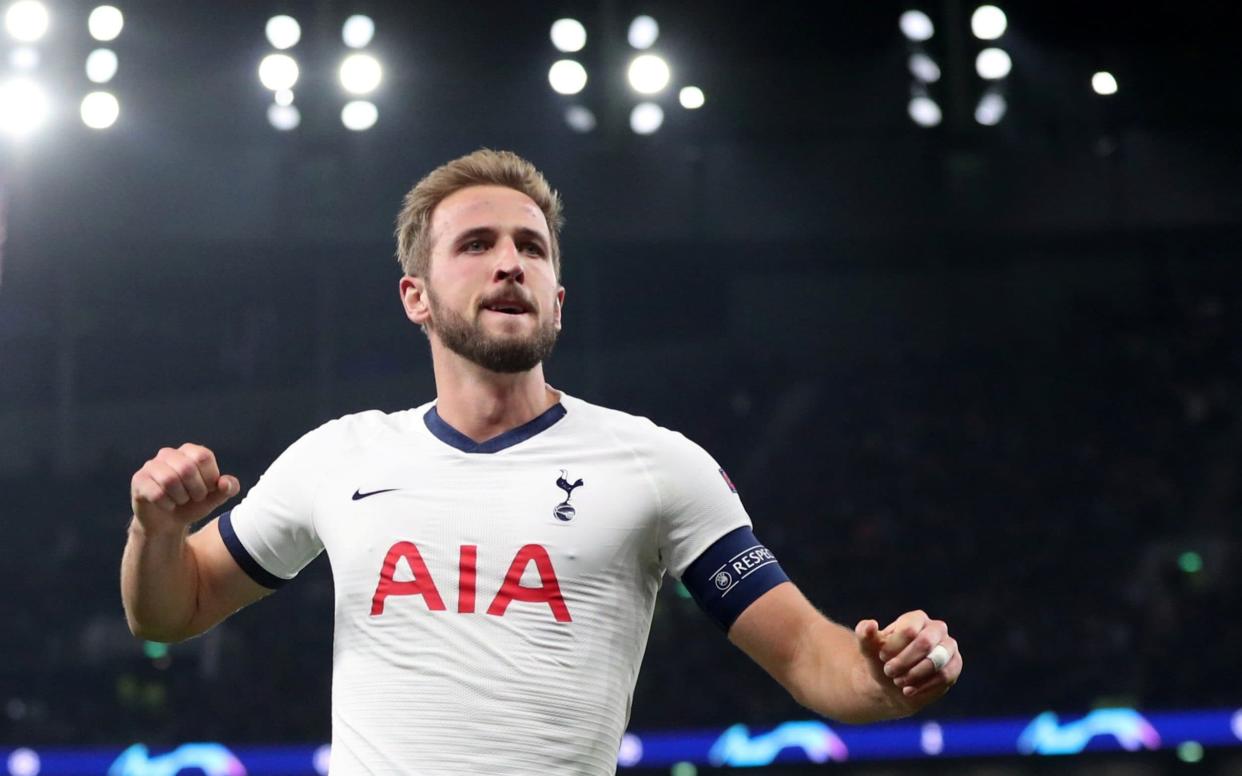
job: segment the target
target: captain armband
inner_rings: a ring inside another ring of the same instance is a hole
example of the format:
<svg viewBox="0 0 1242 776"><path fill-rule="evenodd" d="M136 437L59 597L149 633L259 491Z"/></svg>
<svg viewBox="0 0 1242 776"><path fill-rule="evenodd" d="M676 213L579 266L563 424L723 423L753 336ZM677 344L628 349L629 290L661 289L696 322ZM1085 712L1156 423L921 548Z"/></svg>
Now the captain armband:
<svg viewBox="0 0 1242 776"><path fill-rule="evenodd" d="M749 527L742 527L725 534L688 566L680 579L699 606L726 632L747 607L770 589L788 580L773 553L758 541Z"/></svg>

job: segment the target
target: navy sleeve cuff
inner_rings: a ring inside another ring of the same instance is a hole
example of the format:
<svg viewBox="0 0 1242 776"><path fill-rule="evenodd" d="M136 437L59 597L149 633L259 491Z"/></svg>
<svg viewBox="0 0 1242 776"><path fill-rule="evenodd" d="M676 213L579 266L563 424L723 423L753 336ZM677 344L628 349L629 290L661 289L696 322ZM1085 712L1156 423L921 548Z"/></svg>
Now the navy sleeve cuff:
<svg viewBox="0 0 1242 776"><path fill-rule="evenodd" d="M262 567L249 553L242 544L236 534L231 522L231 510L222 514L219 519L218 525L221 536L227 549L238 564L255 582L264 587L274 590L279 588L289 581L275 576Z"/></svg>
<svg viewBox="0 0 1242 776"><path fill-rule="evenodd" d="M726 632L747 607L770 589L788 580L773 553L757 541L750 527L742 527L725 534L688 566L681 580L700 607Z"/></svg>

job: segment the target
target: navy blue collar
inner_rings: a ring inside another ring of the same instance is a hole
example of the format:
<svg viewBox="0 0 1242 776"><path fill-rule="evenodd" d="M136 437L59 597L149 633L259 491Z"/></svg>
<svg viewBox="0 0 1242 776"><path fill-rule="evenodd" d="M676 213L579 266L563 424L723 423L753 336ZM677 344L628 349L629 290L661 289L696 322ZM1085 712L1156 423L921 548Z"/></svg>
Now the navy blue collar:
<svg viewBox="0 0 1242 776"><path fill-rule="evenodd" d="M552 426L566 414L566 408L558 402L540 415L524 424L482 442L476 442L451 426L439 416L437 409L434 405L424 414L424 422L429 431L443 442L466 453L495 453L513 446L530 438Z"/></svg>

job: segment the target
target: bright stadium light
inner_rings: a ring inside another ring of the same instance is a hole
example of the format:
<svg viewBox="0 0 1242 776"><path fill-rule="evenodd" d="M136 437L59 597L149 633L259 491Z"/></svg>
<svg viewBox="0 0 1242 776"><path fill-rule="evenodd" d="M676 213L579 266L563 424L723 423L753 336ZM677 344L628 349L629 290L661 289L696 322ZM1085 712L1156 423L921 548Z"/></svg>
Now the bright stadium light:
<svg viewBox="0 0 1242 776"><path fill-rule="evenodd" d="M984 5L975 10L971 18L971 29L975 36L982 40L995 40L1002 36L1007 28L1007 18L1003 11L994 5Z"/></svg>
<svg viewBox="0 0 1242 776"><path fill-rule="evenodd" d="M1112 74L1106 71L1101 71L1096 73L1092 77L1092 87L1096 94L1103 96L1113 95L1118 91L1118 85L1116 79Z"/></svg>
<svg viewBox="0 0 1242 776"><path fill-rule="evenodd" d="M978 123L985 126L995 126L1001 121L1007 109L1007 104L1003 96L995 92L988 92L982 96L975 110L975 118Z"/></svg>
<svg viewBox="0 0 1242 776"><path fill-rule="evenodd" d="M112 126L118 119L120 110L119 103L115 96L107 92L99 91L90 93L82 100L80 108L81 118L85 125L93 129L106 129Z"/></svg>
<svg viewBox="0 0 1242 776"><path fill-rule="evenodd" d="M375 90L379 85L382 79L382 67L376 58L366 53L356 53L346 57L341 64L339 73L340 81L345 90L355 95L365 95Z"/></svg>
<svg viewBox="0 0 1242 776"><path fill-rule="evenodd" d="M924 83L935 83L941 78L941 70L935 61L928 55L922 52L916 52L910 56L908 63L909 69L913 76Z"/></svg>
<svg viewBox="0 0 1242 776"><path fill-rule="evenodd" d="M560 18L553 23L550 30L550 36L553 44L559 51L567 53L577 52L584 48L587 38L585 27L577 20L570 18Z"/></svg>
<svg viewBox="0 0 1242 776"><path fill-rule="evenodd" d="M1010 73L1012 65L1010 57L1004 50L997 48L986 48L979 53L976 59L976 69L979 76L986 80L998 80L1004 78Z"/></svg>
<svg viewBox="0 0 1242 776"><path fill-rule="evenodd" d="M10 6L5 15L5 26L11 37L20 42L36 42L46 34L50 23L50 18L46 6L36 0L20 0Z"/></svg>
<svg viewBox="0 0 1242 776"><path fill-rule="evenodd" d="M14 750L9 756L6 764L10 776L38 776L41 769L41 760L37 752L28 748L20 748Z"/></svg>
<svg viewBox="0 0 1242 776"><path fill-rule="evenodd" d="M91 82L102 84L108 82L115 76L118 68L118 58L112 50L100 48L93 51L88 55L85 64L86 75Z"/></svg>
<svg viewBox="0 0 1242 776"><path fill-rule="evenodd" d="M296 61L291 57L285 54L269 54L261 61L259 69L259 78L263 85L270 90L277 91L291 89L298 79L299 73Z"/></svg>
<svg viewBox="0 0 1242 776"><path fill-rule="evenodd" d="M682 106L687 109L697 109L703 106L705 102L705 96L703 92L699 87L693 86L688 86L682 88L679 92L679 101Z"/></svg>
<svg viewBox="0 0 1242 776"><path fill-rule="evenodd" d="M632 20L627 33L627 40L632 47L639 50L649 49L657 40L659 36L659 26L655 19L646 15L640 15Z"/></svg>
<svg viewBox="0 0 1242 776"><path fill-rule="evenodd" d="M934 36L934 26L929 16L921 10L906 10L899 19L899 26L904 36L912 42L924 42Z"/></svg>
<svg viewBox="0 0 1242 776"><path fill-rule="evenodd" d="M370 44L374 36L375 30L375 23L368 15L356 14L347 18L342 27L342 39L347 47L357 49L363 48Z"/></svg>
<svg viewBox="0 0 1242 776"><path fill-rule="evenodd" d="M293 17L286 15L277 15L268 20L265 28L266 36L273 47L279 50L289 49L299 42L301 35L301 29L299 24Z"/></svg>
<svg viewBox="0 0 1242 776"><path fill-rule="evenodd" d="M912 120L921 127L934 127L940 124L942 119L942 113L940 107L930 98L926 96L915 96L909 101L908 112Z"/></svg>
<svg viewBox="0 0 1242 776"><path fill-rule="evenodd" d="M631 128L636 134L647 135L655 133L662 125L664 118L663 110L658 104L650 102L642 102L633 108L630 115L630 122Z"/></svg>
<svg viewBox="0 0 1242 776"><path fill-rule="evenodd" d="M267 116L270 124L279 131L289 131L295 129L300 123L300 112L294 105L273 104L268 107Z"/></svg>
<svg viewBox="0 0 1242 776"><path fill-rule="evenodd" d="M274 96L274 103L281 106L288 106L292 104L294 99L294 95L293 91L289 89L277 91Z"/></svg>
<svg viewBox="0 0 1242 776"><path fill-rule="evenodd" d="M566 95L572 95L581 92L587 83L588 76L584 67L576 61L566 59L557 61L550 67L548 75L549 83L556 92Z"/></svg>
<svg viewBox="0 0 1242 776"><path fill-rule="evenodd" d="M565 112L565 119L568 126L574 131L580 133L588 133L594 130L597 124L596 118L592 111L584 106L578 105L574 105L567 108Z"/></svg>
<svg viewBox="0 0 1242 776"><path fill-rule="evenodd" d="M9 63L11 68L16 71L23 72L27 72L35 70L39 66L40 58L38 50L30 46L20 46L12 49L9 53Z"/></svg>
<svg viewBox="0 0 1242 776"><path fill-rule="evenodd" d="M123 29L124 19L122 12L114 6L105 5L95 8L88 17L88 30L94 39L101 42L108 42L117 38Z"/></svg>
<svg viewBox="0 0 1242 776"><path fill-rule="evenodd" d="M667 63L659 56L652 54L643 54L634 58L628 69L628 80L632 87L637 91L643 94L654 94L659 92L667 86L671 76Z"/></svg>
<svg viewBox="0 0 1242 776"><path fill-rule="evenodd" d="M341 119L345 127L353 131L363 131L371 128L376 124L378 117L377 107L371 102L363 100L348 102L342 110Z"/></svg>
<svg viewBox="0 0 1242 776"><path fill-rule="evenodd" d="M0 131L17 138L29 135L43 123L48 112L48 102L46 96L35 82L19 77L0 83Z"/></svg>

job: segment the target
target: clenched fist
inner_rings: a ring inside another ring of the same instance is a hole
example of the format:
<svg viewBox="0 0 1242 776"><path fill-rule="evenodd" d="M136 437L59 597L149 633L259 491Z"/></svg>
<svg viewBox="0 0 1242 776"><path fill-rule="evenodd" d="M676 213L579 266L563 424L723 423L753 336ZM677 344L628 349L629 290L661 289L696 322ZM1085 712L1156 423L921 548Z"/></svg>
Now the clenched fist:
<svg viewBox="0 0 1242 776"><path fill-rule="evenodd" d="M135 518L147 533L178 531L207 516L241 489L236 476L221 475L213 451L200 445L187 443L176 449L163 448L134 474L131 481L131 504Z"/></svg>

